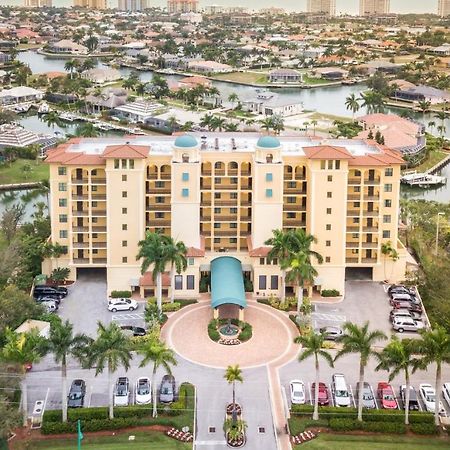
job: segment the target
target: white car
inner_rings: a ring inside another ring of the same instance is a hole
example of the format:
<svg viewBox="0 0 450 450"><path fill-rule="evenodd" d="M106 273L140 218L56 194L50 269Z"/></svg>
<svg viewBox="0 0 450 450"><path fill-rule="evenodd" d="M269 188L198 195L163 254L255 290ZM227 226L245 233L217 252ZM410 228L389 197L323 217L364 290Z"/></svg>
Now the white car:
<svg viewBox="0 0 450 450"><path fill-rule="evenodd" d="M305 387L304 382L299 380L293 380L290 383L291 404L305 404L306 400Z"/></svg>
<svg viewBox="0 0 450 450"><path fill-rule="evenodd" d="M443 396L449 406L450 406L450 382L447 382L443 384L442 391Z"/></svg>
<svg viewBox="0 0 450 450"><path fill-rule="evenodd" d="M126 298L113 298L108 301L108 310L113 312L120 311L132 311L137 309L138 308L138 304L135 300Z"/></svg>
<svg viewBox="0 0 450 450"><path fill-rule="evenodd" d="M436 400L435 389L431 385L426 383L419 384L419 389L420 395L425 405L426 411L434 413L436 405ZM439 401L439 413L445 413L445 409L444 409L441 401Z"/></svg>
<svg viewBox="0 0 450 450"><path fill-rule="evenodd" d="M116 383L114 390L114 406L128 406L130 403L130 398L129 381L127 377L119 377Z"/></svg>
<svg viewBox="0 0 450 450"><path fill-rule="evenodd" d="M149 404L151 401L151 383L148 377L139 377L136 383L135 390L135 400L136 404Z"/></svg>

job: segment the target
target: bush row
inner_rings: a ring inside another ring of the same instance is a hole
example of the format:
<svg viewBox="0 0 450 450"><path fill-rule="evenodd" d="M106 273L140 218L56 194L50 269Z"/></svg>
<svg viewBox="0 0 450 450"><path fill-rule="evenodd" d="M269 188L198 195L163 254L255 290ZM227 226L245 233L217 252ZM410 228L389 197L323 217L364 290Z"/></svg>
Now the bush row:
<svg viewBox="0 0 450 450"><path fill-rule="evenodd" d="M326 289L321 291L321 296L324 297L336 297L340 295L340 293L338 290L334 289Z"/></svg>
<svg viewBox="0 0 450 450"><path fill-rule="evenodd" d="M122 291L118 290L115 290L111 292L111 298L131 298L132 294L132 292L130 291L125 291L127 290Z"/></svg>
<svg viewBox="0 0 450 450"><path fill-rule="evenodd" d="M238 338L241 342L245 342L249 340L252 336L252 326L248 323L245 322L242 327L239 335Z"/></svg>
<svg viewBox="0 0 450 450"><path fill-rule="evenodd" d="M402 423L398 423L389 421L369 422L359 422L353 419L347 418L333 418L329 420L329 427L334 431L342 431L340 432L359 430L370 432L395 433L402 434L406 432L406 426Z"/></svg>

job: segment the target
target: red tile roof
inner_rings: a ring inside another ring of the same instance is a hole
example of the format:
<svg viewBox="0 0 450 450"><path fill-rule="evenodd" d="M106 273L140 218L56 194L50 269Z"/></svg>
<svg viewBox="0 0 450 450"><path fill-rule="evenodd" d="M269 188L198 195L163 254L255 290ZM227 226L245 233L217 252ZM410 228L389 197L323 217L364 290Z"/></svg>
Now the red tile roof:
<svg viewBox="0 0 450 450"><path fill-rule="evenodd" d="M123 145L115 145L107 146L104 151L102 156L105 158L124 158L143 159L147 158L150 150L150 146L132 145L127 144Z"/></svg>
<svg viewBox="0 0 450 450"><path fill-rule="evenodd" d="M66 152L67 147L74 142L70 142L60 145L55 149L47 151L47 156L44 162L51 163L58 163L66 165L105 165L104 159L99 155L89 155L84 153L78 152Z"/></svg>
<svg viewBox="0 0 450 450"><path fill-rule="evenodd" d="M251 236L247 236L247 244L249 251L249 256L252 257L266 257L272 248L270 247L263 246L253 249L253 245Z"/></svg>
<svg viewBox="0 0 450 450"><path fill-rule="evenodd" d="M327 159L351 159L352 155L344 148L340 147L325 145L320 146L304 147L303 149L305 154L308 159L318 159L322 160Z"/></svg>
<svg viewBox="0 0 450 450"><path fill-rule="evenodd" d="M139 286L150 287L156 286L156 283L154 282L152 272L148 271L144 275L140 277L139 284ZM168 287L171 285L170 274L166 272L162 274L162 286L164 287Z"/></svg>

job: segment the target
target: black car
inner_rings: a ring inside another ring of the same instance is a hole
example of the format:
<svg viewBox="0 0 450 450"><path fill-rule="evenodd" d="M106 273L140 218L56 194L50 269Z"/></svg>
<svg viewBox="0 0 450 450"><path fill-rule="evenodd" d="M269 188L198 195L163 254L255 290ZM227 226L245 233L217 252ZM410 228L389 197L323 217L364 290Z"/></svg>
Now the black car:
<svg viewBox="0 0 450 450"><path fill-rule="evenodd" d="M45 296L40 297L35 298L36 303L49 302L54 302L59 306L61 299L57 297Z"/></svg>
<svg viewBox="0 0 450 450"><path fill-rule="evenodd" d="M79 379L75 379L72 383L69 393L68 398L68 407L73 408L78 408L84 406L84 400L86 392L86 385L84 380Z"/></svg>
<svg viewBox="0 0 450 450"><path fill-rule="evenodd" d="M121 329L125 331L129 331L132 332L133 336L144 336L146 335L146 331L145 329L141 327L131 326L121 326Z"/></svg>
<svg viewBox="0 0 450 450"><path fill-rule="evenodd" d="M39 285L34 287L33 293L33 297L36 298L45 297L49 297L61 299L67 296L67 288L52 287L44 285Z"/></svg>
<svg viewBox="0 0 450 450"><path fill-rule="evenodd" d="M412 411L419 411L419 404L417 394L414 388L415 387L410 386L409 405L409 410ZM401 385L400 388L400 395L403 405L403 409L407 408L406 407L406 385Z"/></svg>

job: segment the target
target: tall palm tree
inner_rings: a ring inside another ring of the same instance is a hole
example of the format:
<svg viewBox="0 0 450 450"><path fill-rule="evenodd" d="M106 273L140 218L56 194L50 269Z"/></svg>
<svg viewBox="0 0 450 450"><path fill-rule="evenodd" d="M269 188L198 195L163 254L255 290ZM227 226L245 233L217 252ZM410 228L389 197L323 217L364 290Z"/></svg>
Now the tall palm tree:
<svg viewBox="0 0 450 450"><path fill-rule="evenodd" d="M431 121L429 122L428 123L428 127L430 128L431 132L432 135L434 128L436 127L436 123L435 121Z"/></svg>
<svg viewBox="0 0 450 450"><path fill-rule="evenodd" d="M234 110L234 105L239 101L239 97L237 93L236 92L232 92L228 97L228 101L232 104Z"/></svg>
<svg viewBox="0 0 450 450"><path fill-rule="evenodd" d="M138 242L139 250L136 260L142 259L141 268L141 273L143 274L148 270L150 266L153 266L152 274L154 282L156 280L156 291L157 303L159 311L162 312L162 275L169 260L168 255L168 247L165 238L159 233L155 233L148 231L146 232L145 239Z"/></svg>
<svg viewBox="0 0 450 450"><path fill-rule="evenodd" d="M386 270L386 266L388 258L389 258L394 262L399 259L399 255L397 251L393 246L391 241L386 241L388 242L384 242L381 246L381 252L384 256L384 277L386 281L387 279ZM392 274L392 269L391 271L391 276Z"/></svg>
<svg viewBox="0 0 450 450"><path fill-rule="evenodd" d="M225 119L221 117L213 116L213 118L212 118L209 126L213 131L217 129L220 131L218 132L222 132L224 127L225 127L226 121Z"/></svg>
<svg viewBox="0 0 450 450"><path fill-rule="evenodd" d="M144 367L151 362L153 364L152 375L152 387L153 413L153 417L157 417L157 399L156 380L155 380L157 369L161 366L171 375L171 366L175 366L177 363L174 351L170 349L162 342L158 340L149 340L144 343L138 351L138 353L144 357L140 364L140 367Z"/></svg>
<svg viewBox="0 0 450 450"><path fill-rule="evenodd" d="M82 334L73 335L73 325L67 320L63 323L58 321L52 324L46 350L53 354L56 363L61 364L62 392L62 414L63 422L67 422L67 358L70 356L74 356L82 361L86 347L92 343L90 338Z"/></svg>
<svg viewBox="0 0 450 450"><path fill-rule="evenodd" d="M270 134L270 130L273 129L274 125L274 122L272 117L267 117L260 121L261 125L260 124L261 128L267 131L267 134Z"/></svg>
<svg viewBox="0 0 450 450"><path fill-rule="evenodd" d="M426 112L428 111L431 105L431 102L426 100L422 100L418 102L419 109L422 111L424 117Z"/></svg>
<svg viewBox="0 0 450 450"><path fill-rule="evenodd" d="M359 111L360 107L359 99L356 97L355 93L352 93L351 95L346 98L345 103L346 109L352 111L352 119L354 122L355 118L355 114Z"/></svg>
<svg viewBox="0 0 450 450"><path fill-rule="evenodd" d="M362 410L363 406L362 399L364 381L365 369L368 363L369 357L376 355L376 352L372 348L375 343L386 338L385 334L379 330L369 331L369 321L360 327L358 325L348 322L344 323L344 329L345 333L341 340L342 345L342 349L338 351L335 357L335 361L346 354L355 353L359 353L360 357L359 378L359 384L360 388L358 394L358 421L362 421Z"/></svg>
<svg viewBox="0 0 450 450"><path fill-rule="evenodd" d="M81 137L98 137L99 133L99 132L94 126L92 123L87 122L78 126L77 127L75 131L76 136Z"/></svg>
<svg viewBox="0 0 450 450"><path fill-rule="evenodd" d="M130 346L130 341L123 333L117 324L113 322L106 326L102 323L98 322L97 338L92 343L86 356L86 360L85 365L90 368L95 367L95 377L107 369L109 404L109 418L114 419L112 375L122 366L128 371L132 357Z"/></svg>
<svg viewBox="0 0 450 450"><path fill-rule="evenodd" d="M28 418L28 391L26 373L26 368L27 364L33 364L39 362L45 351L44 340L39 334L37 330L33 330L27 333L17 333L7 328L5 331L5 342L1 351L0 358L3 362L15 365L20 375L21 379L22 404L23 422L23 427L27 426Z"/></svg>
<svg viewBox="0 0 450 450"><path fill-rule="evenodd" d="M450 364L450 335L442 326L436 326L433 330L421 332L421 340L418 341L418 350L421 357L420 364L421 368L426 370L429 365L434 363L436 364L435 385L435 390L437 399L441 392L442 388L442 363ZM439 424L439 402L436 400L436 407L434 412L435 424L437 427Z"/></svg>
<svg viewBox="0 0 450 450"><path fill-rule="evenodd" d="M177 241L171 237L167 236L163 236L166 242L165 245L167 245L167 260L171 267L171 302L174 303L175 279L175 272L178 274L185 271L187 267L187 248L183 241Z"/></svg>
<svg viewBox="0 0 450 450"><path fill-rule="evenodd" d="M43 119L47 124L47 126L52 128L53 130L55 126L61 127L63 124L60 118L58 113L55 111L50 111L49 113L44 115Z"/></svg>
<svg viewBox="0 0 450 450"><path fill-rule="evenodd" d="M224 377L229 384L232 384L232 393L233 415L233 420L235 420L236 403L235 394L235 386L236 382L241 382L242 384L244 380L242 375L242 371L238 365L229 365L226 370Z"/></svg>
<svg viewBox="0 0 450 450"><path fill-rule="evenodd" d="M71 59L67 61L64 66L65 71L67 71L70 73L70 77L72 80L74 71L77 67L77 61L73 59Z"/></svg>
<svg viewBox="0 0 450 450"><path fill-rule="evenodd" d="M314 404L313 420L318 420L319 416L318 409L320 372L319 357L322 357L332 368L334 364L332 356L326 350L322 349L323 344L325 339L323 334L311 332L310 334L303 336L301 335L295 338L295 342L302 345L302 350L298 358L299 362L301 362L308 358L313 356L315 361L315 381Z"/></svg>
<svg viewBox="0 0 450 450"><path fill-rule="evenodd" d="M375 370L385 370L389 371L389 383L399 374L403 372L405 379L406 391L405 406L405 425L409 425L409 413L410 391L410 374L415 372L418 367L418 360L415 356L417 353L417 341L414 339L406 339L400 340L394 335L388 344L377 356L379 363Z"/></svg>
<svg viewBox="0 0 450 450"><path fill-rule="evenodd" d="M311 119L311 124L313 127L313 136L316 136L316 126L318 125L318 121L314 119L312 121Z"/></svg>

